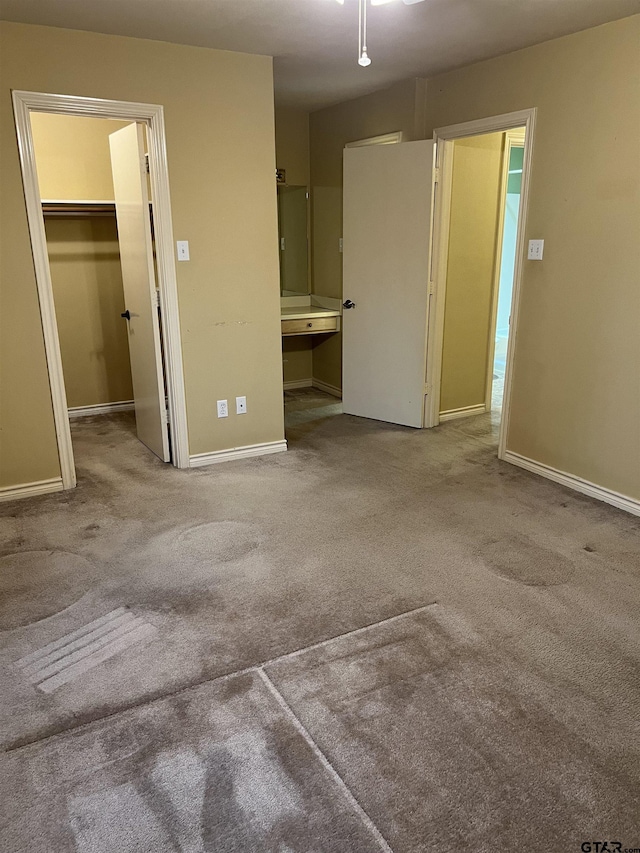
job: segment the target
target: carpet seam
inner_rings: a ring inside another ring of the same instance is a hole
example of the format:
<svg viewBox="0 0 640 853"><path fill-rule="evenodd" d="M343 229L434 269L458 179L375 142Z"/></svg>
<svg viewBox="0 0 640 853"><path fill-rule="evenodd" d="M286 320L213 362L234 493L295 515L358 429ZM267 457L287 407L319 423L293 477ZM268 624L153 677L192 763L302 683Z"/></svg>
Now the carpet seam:
<svg viewBox="0 0 640 853"><path fill-rule="evenodd" d="M78 731L105 721L117 716L178 695L184 692L236 676L252 673L278 662L300 655L307 651L326 646L332 642L364 631L381 625L385 625L426 610L437 605L439 602L435 601L369 624L320 641L309 646L298 649L237 670L197 681L181 686L157 696L142 699L108 713L87 721L54 730L47 734L27 740L16 739L8 744L2 749L3 753L7 754L42 743L52 738Z"/></svg>
<svg viewBox="0 0 640 853"><path fill-rule="evenodd" d="M255 670L276 702L297 731L303 738L323 767L340 789L343 795L357 814L363 824L376 841L380 849L388 853L394 852L378 828L359 802L346 783L317 744L274 683L265 671L261 665Z"/></svg>
<svg viewBox="0 0 640 853"><path fill-rule="evenodd" d="M350 637L374 627L390 624L404 617L417 614L435 606L439 603L435 601L421 606L364 626L344 632L344 633L327 638L305 647L278 656L263 662L257 666L264 667L295 657L312 650L323 647L336 640Z"/></svg>

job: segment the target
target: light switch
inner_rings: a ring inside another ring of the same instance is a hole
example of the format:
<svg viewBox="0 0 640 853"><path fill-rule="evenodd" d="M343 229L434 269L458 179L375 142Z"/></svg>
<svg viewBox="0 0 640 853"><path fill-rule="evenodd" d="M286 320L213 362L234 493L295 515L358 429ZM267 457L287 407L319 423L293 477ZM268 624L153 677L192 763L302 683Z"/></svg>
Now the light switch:
<svg viewBox="0 0 640 853"><path fill-rule="evenodd" d="M188 241L177 241L177 257L178 261L190 261L189 246Z"/></svg>
<svg viewBox="0 0 640 853"><path fill-rule="evenodd" d="M527 256L529 260L542 260L543 256L544 244L544 239L535 239L533 240L529 240L528 247L528 256Z"/></svg>

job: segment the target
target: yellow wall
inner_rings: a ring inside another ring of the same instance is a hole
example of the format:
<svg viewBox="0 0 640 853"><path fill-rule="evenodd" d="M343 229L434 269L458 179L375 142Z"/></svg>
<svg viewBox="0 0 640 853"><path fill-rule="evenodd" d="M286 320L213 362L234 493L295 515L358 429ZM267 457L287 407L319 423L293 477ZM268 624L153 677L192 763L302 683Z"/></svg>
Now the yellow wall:
<svg viewBox="0 0 640 853"><path fill-rule="evenodd" d="M454 144L451 209L446 288L440 410L444 412L485 404L495 267L504 139L503 132L457 140Z"/></svg>
<svg viewBox="0 0 640 853"><path fill-rule="evenodd" d="M538 107L526 238L545 238L544 260L540 262L525 261L517 339L508 450L635 498L640 498L640 243L638 227L640 220L640 76L639 72L640 16L634 16L430 79L427 98L428 129L531 107Z"/></svg>
<svg viewBox="0 0 640 853"><path fill-rule="evenodd" d="M37 162L38 180L42 199L95 200L113 200L114 196L108 136L130 123L103 119L40 113L33 113L31 117L32 131Z"/></svg>
<svg viewBox="0 0 640 853"><path fill-rule="evenodd" d="M286 169L286 184L305 186L309 185L309 114L304 111L281 107L277 107L275 111L275 128L276 164L279 169Z"/></svg>
<svg viewBox="0 0 640 853"><path fill-rule="evenodd" d="M45 221L48 251L67 398L69 407L85 406L129 400L133 399L126 322L119 315L125 310L115 216L72 218L47 217Z"/></svg>
<svg viewBox="0 0 640 853"><path fill-rule="evenodd" d="M4 22L0 26L1 79L0 122L2 205L0 236L2 259L0 337L2 467L0 487L57 477L59 469L42 335L9 90L20 89L164 104L174 237L190 240L191 262L177 264L190 451L194 454L283 439L282 387L276 209L272 63L270 58L136 39ZM247 395L248 414L216 419L215 400L237 395Z"/></svg>
<svg viewBox="0 0 640 853"><path fill-rule="evenodd" d="M342 256L339 251L339 240L342 235L342 156L345 143L401 130L405 141L423 138L424 81L411 79L399 83L387 89L310 114L311 183L312 187L312 287L315 294L336 298L342 298ZM341 334L329 336L314 347L313 362L314 377L339 389L342 384Z"/></svg>
<svg viewBox="0 0 640 853"><path fill-rule="evenodd" d="M275 131L277 168L285 169L287 184L308 187L310 183L309 144L309 114L303 111L278 106L275 111ZM305 380L310 380L312 376L312 350L313 342L310 336L297 336L282 339L283 376L285 382Z"/></svg>

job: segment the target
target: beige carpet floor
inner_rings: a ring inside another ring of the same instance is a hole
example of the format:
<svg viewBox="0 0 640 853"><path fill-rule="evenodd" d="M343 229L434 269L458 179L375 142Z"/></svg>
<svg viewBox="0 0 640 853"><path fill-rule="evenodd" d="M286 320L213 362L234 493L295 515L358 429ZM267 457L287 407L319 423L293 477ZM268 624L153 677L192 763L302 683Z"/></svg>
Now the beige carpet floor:
<svg viewBox="0 0 640 853"><path fill-rule="evenodd" d="M138 443L130 415L86 419L73 425L79 482L77 490L0 506L0 802L0 850L42 853L138 853L142 851L317 853L451 851L579 851L586 841L619 841L622 849L640 847L640 627L640 520L496 460L496 416L478 416L422 432L341 415L339 402L314 390L286 394L289 452L182 472L160 463Z"/></svg>

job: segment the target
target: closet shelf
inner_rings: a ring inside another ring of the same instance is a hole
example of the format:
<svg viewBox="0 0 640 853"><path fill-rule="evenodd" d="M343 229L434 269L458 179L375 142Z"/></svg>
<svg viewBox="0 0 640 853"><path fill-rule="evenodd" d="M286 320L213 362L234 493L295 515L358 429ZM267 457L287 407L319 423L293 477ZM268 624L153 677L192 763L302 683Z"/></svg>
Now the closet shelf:
<svg viewBox="0 0 640 853"><path fill-rule="evenodd" d="M84 217L89 216L115 216L115 202L102 200L64 200L42 199L42 206L43 214L49 216L80 216Z"/></svg>

